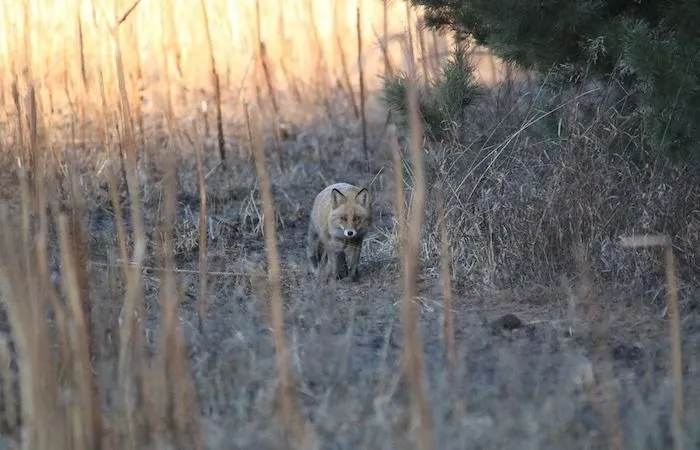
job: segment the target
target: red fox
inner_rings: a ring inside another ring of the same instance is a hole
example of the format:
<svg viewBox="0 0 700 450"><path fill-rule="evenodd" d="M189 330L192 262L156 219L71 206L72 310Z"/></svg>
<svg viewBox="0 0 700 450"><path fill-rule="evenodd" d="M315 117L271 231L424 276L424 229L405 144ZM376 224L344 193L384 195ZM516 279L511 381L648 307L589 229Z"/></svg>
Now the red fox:
<svg viewBox="0 0 700 450"><path fill-rule="evenodd" d="M316 196L311 213L307 239L307 253L313 273L327 280L333 277L340 279L350 275L352 281L359 281L359 272L358 268L363 241L368 230L372 223L372 211L368 190L346 183L336 183L326 187Z"/></svg>

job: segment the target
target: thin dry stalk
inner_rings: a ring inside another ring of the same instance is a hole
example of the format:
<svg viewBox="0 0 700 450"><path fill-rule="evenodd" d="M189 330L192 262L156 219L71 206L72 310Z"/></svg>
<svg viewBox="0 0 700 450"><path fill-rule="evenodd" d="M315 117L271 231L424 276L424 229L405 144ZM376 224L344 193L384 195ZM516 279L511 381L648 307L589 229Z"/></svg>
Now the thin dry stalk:
<svg viewBox="0 0 700 450"><path fill-rule="evenodd" d="M316 17L314 13L314 0L306 0L306 6L309 16L310 30L313 36L315 48L315 76L313 79L313 83L316 93L316 100L322 101L329 118L333 117L330 101L332 94L329 90L328 66L324 50L323 41L316 25Z"/></svg>
<svg viewBox="0 0 700 450"><path fill-rule="evenodd" d="M63 276L61 286L67 299L68 314L70 319L70 326L60 332L68 332L71 376L74 385L72 395L73 400L68 406L69 412L66 418L69 422L72 444L76 450L100 448L101 415L95 395L97 391L94 387L90 353L89 316L85 315L83 298L85 294L83 283L86 267L79 262L84 249L80 248L81 242L76 235L75 225L70 223L66 215L60 214L58 218L59 240L63 271Z"/></svg>
<svg viewBox="0 0 700 450"><path fill-rule="evenodd" d="M267 275L262 275L258 273L252 273L229 271L208 271L207 274L210 277L214 276L229 277L247 277L251 278L262 277L267 277ZM140 265L142 271L147 273L164 271L166 268L153 266ZM115 267L117 266L116 262L109 262L91 261L91 264L95 266L106 267ZM188 274L194 274L198 275L201 271L197 270L193 270L172 268L171 270L175 273ZM300 270L296 273L307 273L306 271ZM128 265L132 265L130 262ZM122 263L119 267L123 265Z"/></svg>
<svg viewBox="0 0 700 450"><path fill-rule="evenodd" d="M667 297L670 324L671 356L671 368L674 387L674 423L673 430L675 450L682 450L684 446L683 432L684 418L682 359L680 316L675 255L673 249L671 238L666 235L649 236L643 235L622 238L622 245L629 248L648 247L663 247Z"/></svg>
<svg viewBox="0 0 700 450"><path fill-rule="evenodd" d="M334 24L333 28L335 32L336 49L339 53L341 66L346 93L351 104L356 119L360 119L360 113L352 86L346 59L346 55L344 49L341 37L338 32L339 28L338 9L337 0L336 0L334 6ZM340 82L341 87L344 85Z"/></svg>
<svg viewBox="0 0 700 450"><path fill-rule="evenodd" d="M278 9L277 22L278 32L280 37L281 57L279 61L280 68L286 84L290 88L294 98L297 103L302 103L303 98L297 84L297 80L291 77L287 66L286 59L291 52L289 51L286 37L285 28L284 8L285 0L278 0Z"/></svg>
<svg viewBox="0 0 700 450"><path fill-rule="evenodd" d="M114 212L120 253L120 257L123 263L123 271L125 275L128 269L126 263L128 262L127 239L124 218L118 186L117 174L113 166L114 159L111 157L106 169L109 196ZM99 138L105 152L112 155L111 146L108 137L107 125L108 121L108 115L104 84L104 78L100 68L99 72L101 99L101 114L99 114L98 131ZM123 165L120 160L120 167L123 171ZM125 180L125 172L122 172Z"/></svg>
<svg viewBox="0 0 700 450"><path fill-rule="evenodd" d="M675 257L672 245L669 238L667 243L664 247L664 257L665 273L667 285L667 298L670 316L671 354L672 378L674 381L674 416L675 414L674 438L675 450L682 450L684 446L683 432L684 420L683 386L682 363L682 351L678 292Z"/></svg>
<svg viewBox="0 0 700 450"><path fill-rule="evenodd" d="M36 322L31 326L38 327L43 327L45 322L40 318L45 306L44 302L38 299L50 298L60 330L64 320L62 308L58 307L58 302L54 291L48 287L49 273L48 260L48 226L47 201L45 196L46 156L44 147L39 144L39 118L34 86L30 81L28 88L28 95L29 99L28 114L29 153L34 159L33 185L23 185L22 192L27 196L22 199L24 206L23 212L28 215L24 217L23 225L27 227L24 231L24 235L27 239L31 237L29 211L32 204L34 208L34 214L38 215L39 226L37 234L34 238L35 248L33 267L28 266L32 256L27 255L27 270L26 275L29 286L30 298L37 299L34 318ZM26 252L30 252L31 246L28 239L25 243ZM45 395L52 395L52 387L49 383L45 388L49 390ZM32 282L31 277L38 275L39 283ZM33 187L33 197L29 197L29 187ZM26 182L22 175L22 185ZM65 345L60 348L65 351Z"/></svg>
<svg viewBox="0 0 700 450"><path fill-rule="evenodd" d="M11 87L11 93L16 113L16 130L17 128L16 139L20 149L25 149L22 160L22 164L30 174L33 170L33 156L31 155L29 147L25 145L25 130L23 117L24 115L19 89L19 81L17 76L13 74L14 78Z"/></svg>
<svg viewBox="0 0 700 450"><path fill-rule="evenodd" d="M28 0L23 0L23 28L24 32L22 45L24 50L24 58L22 72L27 82L30 93L33 89L33 77L32 56L33 52L31 34L32 26L31 28L32 19L31 4ZM29 147L23 145L21 148L28 151L24 152L25 158L24 164L28 169L28 173L32 176L37 169L34 157L35 145L31 142ZM17 98L16 103L20 101L19 86L15 85L17 92ZM32 122L32 110L27 112L28 115L27 120ZM32 135L31 123L27 125L28 129L27 132ZM18 121L22 121L22 116L18 115ZM18 113L21 112L20 108L17 108Z"/></svg>
<svg viewBox="0 0 700 450"><path fill-rule="evenodd" d="M80 14L80 8L81 0L76 0L75 10L76 30L78 38L78 51L80 62L80 74L84 92L89 92L89 84L87 74L87 70L85 54L85 44L82 18Z"/></svg>
<svg viewBox="0 0 700 450"><path fill-rule="evenodd" d="M69 196L70 200L70 217L69 224L73 255L78 266L77 274L83 311L84 316L88 318L86 323L89 342L89 352L91 359L94 355L93 348L93 334L91 325L92 305L90 298L89 276L88 274L89 254L82 217L85 213L85 201L79 183L79 176L76 172L77 162L71 152L67 159L67 171L70 190ZM80 138L76 143L74 134L72 144L74 148L84 151L84 144L86 140L85 125L85 110L86 102L83 94L80 95L79 105L81 121L78 125Z"/></svg>
<svg viewBox="0 0 700 450"><path fill-rule="evenodd" d="M207 100L203 100L201 104L202 116L202 122L204 126L204 136L202 137L208 138L210 135L209 112L208 106L208 102Z"/></svg>
<svg viewBox="0 0 700 450"><path fill-rule="evenodd" d="M388 51L389 34L388 13L388 0L383 0L383 29L381 50L382 50L384 61L384 75L386 78L393 77L393 70Z"/></svg>
<svg viewBox="0 0 700 450"><path fill-rule="evenodd" d="M115 40L115 54L119 95L120 140L123 146L126 166L125 171L133 228L134 247L132 257L133 266L126 266L126 291L123 309L123 322L119 335L118 385L121 415L125 422L123 429L126 433L124 445L128 448L136 448L141 439L139 427L140 411L136 390L138 389L137 374L143 359L142 341L139 324L143 315L144 292L139 267L146 255L146 239L139 193L138 179L136 175L137 165L136 147L132 125L133 121L131 114L122 59L118 28L113 36Z"/></svg>
<svg viewBox="0 0 700 450"><path fill-rule="evenodd" d="M261 38L260 29L260 4L259 0L256 0L255 4L256 16L256 41L258 48L257 56L259 59L258 63L262 69L269 95L275 115L279 117L279 106L277 100L271 73L265 44Z"/></svg>
<svg viewBox="0 0 700 450"><path fill-rule="evenodd" d="M394 170L394 203L396 222L396 234L399 238L398 240L399 254L403 253L403 230L406 217L403 187L404 180L403 173L403 165L401 153L399 145L396 127L394 124L389 124L387 128L388 137Z"/></svg>
<svg viewBox="0 0 700 450"><path fill-rule="evenodd" d="M169 70L171 58L174 58L176 66L179 64L180 50L174 38L174 30L171 30L172 22L172 8L161 8L161 26L164 31L161 35L161 41L160 64L163 75L163 90L165 98L164 115L168 135L173 136L175 133L175 110L173 102L173 87L172 78ZM172 41L175 48L172 53L168 51L168 38ZM208 121L205 115L204 121L208 129ZM208 136L208 130L205 135Z"/></svg>
<svg viewBox="0 0 700 450"><path fill-rule="evenodd" d="M269 63L265 43L261 41L259 43L259 53L269 95L273 106L273 110L275 119L274 134L276 161L281 171L284 171L284 162L281 143L282 139L280 121L280 111L277 100L269 67Z"/></svg>
<svg viewBox="0 0 700 450"><path fill-rule="evenodd" d="M179 43L178 34L177 32L178 28L176 25L174 13L175 8L172 8L170 0L165 0L161 7L161 10L164 15L163 23L166 25L163 34L163 39L169 43L170 43L172 54L174 60L173 62L177 73L180 78L183 78L182 63L182 52Z"/></svg>
<svg viewBox="0 0 700 450"><path fill-rule="evenodd" d="M440 46L439 46L437 33L435 31L431 31L432 50L431 53L431 63L432 71L435 77L439 73L440 69Z"/></svg>
<svg viewBox="0 0 700 450"><path fill-rule="evenodd" d="M149 375L146 380L149 386L145 400L150 427L151 436L156 439L166 434L172 419L169 414L171 410L169 394L171 390L171 382L176 376L168 372L168 364L173 342L173 330L178 314L178 300L173 297L172 275L171 266L173 239L173 218L175 209L170 191L170 178L171 174L169 171L164 182L164 208L162 220L158 234L160 238L159 246L161 261L164 267L158 277L161 283L159 293L160 317L160 330L157 343L158 350L149 366Z"/></svg>
<svg viewBox="0 0 700 450"><path fill-rule="evenodd" d="M619 411L619 402L614 390L614 376L611 365L611 357L607 343L607 330L601 326L601 320L604 316L599 299L596 294L590 267L586 261L583 249L578 249L576 259L580 275L579 296L589 307L589 315L597 357L603 363L598 367L601 372L601 381L597 387L592 386L588 389L589 399L602 415L608 427L609 448L613 450L620 450L623 446L623 438L621 422Z"/></svg>
<svg viewBox="0 0 700 450"><path fill-rule="evenodd" d="M176 175L176 162L172 159L168 165L164 182L164 214L162 234L163 238L163 261L164 269L161 273L161 310L162 324L157 361L158 377L153 384L166 384L155 389L166 397L156 400L161 409L168 403L173 416L169 420L173 425L175 442L183 442L186 448L202 449L204 445L198 414L199 409L185 351L183 334L179 319L179 300L174 276L173 233L176 214ZM165 410L160 409L160 418L164 417Z"/></svg>
<svg viewBox="0 0 700 450"><path fill-rule="evenodd" d="M120 124L121 126L120 131L126 136L133 136L133 120L131 116L129 100L124 67L123 57L121 49L120 35L120 31L119 27L115 27L112 32L112 37L115 42L115 54L116 70L119 106L118 111ZM126 166L130 157L127 151L136 147L121 139L119 144L121 169L124 185L128 195L130 195L127 171ZM119 0L115 0L115 11L118 15L119 5ZM103 100L106 105L106 98Z"/></svg>
<svg viewBox="0 0 700 450"><path fill-rule="evenodd" d="M89 414L82 420L87 424L91 422L92 427L91 438L95 443L95 449L99 446L102 431L99 407L99 390L97 380L92 371L91 361L94 360L96 347L91 319L92 315L92 304L90 296L89 275L89 251L82 219L85 209L84 201L79 185L78 177L75 172L76 163L70 161L69 175L71 191L70 196L72 201L70 218L63 219L59 215L59 231L61 231L61 220L66 221L67 230L60 235L61 252L64 259L63 266L68 268L71 279L67 280L69 289L66 293L74 320L79 322L77 331L74 327L70 327L71 333L82 330L76 338L85 339L84 343L77 344L73 352L73 358L83 358L83 353L87 352L86 358L87 372L77 374L81 378L76 377L82 385L90 389L89 405L88 399L84 399L85 404L80 405L82 411ZM77 313L83 314L81 318L74 318ZM90 378L82 378L83 375ZM75 312L79 306L80 310Z"/></svg>
<svg viewBox="0 0 700 450"><path fill-rule="evenodd" d="M29 102L28 109L28 121L27 130L29 134L29 162L31 171L30 173L34 178L34 193L37 201L36 206L44 225L46 221L46 215L45 204L43 197L39 196L39 189L43 189L45 172L45 166L44 164L46 156L39 144L39 123L38 108L34 84L31 81L28 87L28 98ZM42 227L42 232L47 229Z"/></svg>
<svg viewBox="0 0 700 450"><path fill-rule="evenodd" d="M216 59L214 53L214 49L207 10L205 0L200 0L207 43L207 47L210 64L211 81L213 85L216 108L217 133L219 153L223 170L226 168L225 151L225 141L223 131L223 124L221 98L220 78L217 70Z"/></svg>
<svg viewBox="0 0 700 450"><path fill-rule="evenodd" d="M444 316L443 326L444 340L447 352L446 351L450 371L453 376L456 365L456 348L454 330L452 306L452 288L451 261L451 249L445 221L444 205L444 201L441 195L438 204L438 225L441 243L441 271L444 302L443 306Z"/></svg>
<svg viewBox="0 0 700 450"><path fill-rule="evenodd" d="M414 193L409 210L409 220L403 234L403 251L401 256L403 269L403 291L402 311L404 338L404 371L411 396L412 418L418 429L419 448L426 450L433 449L435 445L433 425L427 395L427 380L419 324L419 311L414 299L418 293L417 279L420 254L420 246L426 201L426 186L422 150L423 134L422 125L419 117L416 78L412 48L412 38L409 27L408 45L409 51L407 56L409 68L407 80L407 88L410 116L410 144L412 159L412 168L415 182ZM410 16L410 7L407 2L407 16Z"/></svg>
<svg viewBox="0 0 700 450"><path fill-rule="evenodd" d="M422 22L423 21L419 21L416 28L417 28L419 46L421 54L421 61L424 81L427 83L430 79L430 73L428 69L428 59L425 42L424 35L424 26Z"/></svg>
<svg viewBox="0 0 700 450"><path fill-rule="evenodd" d="M2 292L2 300L8 314L17 351L17 360L20 396L22 431L21 448L42 450L70 448L69 425L62 407L57 402L61 388L58 375L58 366L55 355L52 351L52 342L47 325L46 306L44 299L48 297L48 279L37 275L36 266L41 266L38 261L39 251L32 252L33 241L40 248L46 246L46 234L39 233L32 235L29 218L31 201L25 172L20 170L22 214L21 218L10 217L4 204L0 206L0 288ZM66 329L61 316L56 315L58 331Z"/></svg>
<svg viewBox="0 0 700 450"><path fill-rule="evenodd" d="M370 165L369 152L367 138L367 129L365 105L365 86L363 62L362 41L361 10L359 1L356 10L357 55L358 71L360 94L360 110L362 133L362 139L363 151L365 159L367 172L370 173Z"/></svg>
<svg viewBox="0 0 700 450"><path fill-rule="evenodd" d="M199 267L200 287L198 303L198 329L203 333L203 323L205 312L208 280L207 273L208 268L207 247L207 228L206 224L207 212L207 198L203 159L203 150L200 138L195 145L195 151L200 199L199 230Z"/></svg>
<svg viewBox="0 0 700 450"><path fill-rule="evenodd" d="M173 92L170 60L175 70L175 79L181 81L183 77L182 62L182 50L178 35L178 30L180 27L176 26L174 11L175 8L171 7L171 0L162 0L160 9L162 16L163 29L162 32L162 40L163 54L166 58L167 64L164 68L164 76L169 95L168 99L171 106L173 106L173 97L177 93ZM186 103L184 84L180 84L178 89L176 98L181 103Z"/></svg>
<svg viewBox="0 0 700 450"><path fill-rule="evenodd" d="M15 382L16 378L12 366L12 358L7 337L4 335L0 335L0 377L2 377L2 389L4 412L4 421L9 430L15 430L18 424L18 405L15 392Z"/></svg>
<svg viewBox="0 0 700 450"><path fill-rule="evenodd" d="M118 384L121 418L125 421L124 429L127 441L123 444L128 448L138 448L137 444L141 441L140 428L140 406L137 400L138 376L143 359L143 353L141 330L140 326L143 315L144 294L140 267L145 255L145 236L142 224L136 225L140 220L141 209L138 200L134 201L134 197L139 197L133 168L130 166L127 171L128 179L131 185L131 213L134 223L134 237L133 264L127 265L126 276L126 289L122 315L123 321L120 328L119 337Z"/></svg>
<svg viewBox="0 0 700 450"><path fill-rule="evenodd" d="M108 185L109 196L114 210L115 221L115 225L117 229L117 234L121 259L123 264L123 271L125 275L128 271L127 264L129 261L127 246L127 239L125 223L120 196L118 188L118 183L115 170L112 164L109 164L106 170ZM103 144L105 148L109 148L109 144L106 139L106 132L103 138Z"/></svg>
<svg viewBox="0 0 700 450"><path fill-rule="evenodd" d="M127 18L133 13L141 0L136 0L128 10L123 15L118 24L125 27L126 39L128 47L128 56L133 62L128 66L133 68L133 73L132 83L130 83L130 97L133 114L137 128L140 146L138 153L144 150L145 146L144 120L141 105L140 95L138 91L143 82L143 73L140 55L138 36L133 20L125 23Z"/></svg>
<svg viewBox="0 0 700 450"><path fill-rule="evenodd" d="M275 225L275 213L271 185L266 165L266 161L260 125L260 118L257 111L250 111L247 104L245 110L249 139L252 147L256 169L258 175L263 205L263 222L269 272L268 279L272 333L273 342L275 350L281 398L283 419L285 426L285 433L293 448L310 448L315 440L304 418L297 402L294 389L294 382L284 338L284 319L281 278L281 272Z"/></svg>
<svg viewBox="0 0 700 450"><path fill-rule="evenodd" d="M4 32L5 45L9 47L15 47L17 38L16 35L16 30L13 26L15 22L13 19L14 13L12 6L6 1L3 6L2 13L5 20L1 23L4 27L5 33ZM7 86L7 81L5 77L7 77L11 80L16 77L17 72L16 67L16 53L5 52L2 62L3 65L6 69L1 80L3 86ZM0 94L0 102L4 107L6 104L5 93L4 88ZM6 114L3 118L7 120L8 118Z"/></svg>
<svg viewBox="0 0 700 450"><path fill-rule="evenodd" d="M118 27L126 21L130 15L134 12L136 8L140 3L141 0L135 0L131 5L131 6L124 11L121 16L119 16L116 22L116 27Z"/></svg>

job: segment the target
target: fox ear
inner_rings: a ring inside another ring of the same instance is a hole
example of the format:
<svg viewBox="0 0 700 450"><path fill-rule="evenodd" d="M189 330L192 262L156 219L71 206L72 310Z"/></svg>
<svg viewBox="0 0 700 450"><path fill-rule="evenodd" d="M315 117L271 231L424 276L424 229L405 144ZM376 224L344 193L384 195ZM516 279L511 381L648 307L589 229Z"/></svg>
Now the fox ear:
<svg viewBox="0 0 700 450"><path fill-rule="evenodd" d="M369 198L369 194L367 189L363 187L356 195L356 200L361 206L366 207L368 203Z"/></svg>
<svg viewBox="0 0 700 450"><path fill-rule="evenodd" d="M332 202L332 206L334 209L336 208L345 202L345 197L339 190L334 188L331 193Z"/></svg>

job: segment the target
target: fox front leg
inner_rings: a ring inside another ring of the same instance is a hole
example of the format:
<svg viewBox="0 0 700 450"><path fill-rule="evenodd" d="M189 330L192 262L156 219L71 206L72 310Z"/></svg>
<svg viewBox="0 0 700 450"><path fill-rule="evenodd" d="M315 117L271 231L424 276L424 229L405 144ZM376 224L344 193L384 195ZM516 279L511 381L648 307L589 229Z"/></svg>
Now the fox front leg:
<svg viewBox="0 0 700 450"><path fill-rule="evenodd" d="M331 240L325 251L325 276L329 281L331 278L340 279L346 276L348 271L347 262L345 256L344 249L345 245L342 241Z"/></svg>
<svg viewBox="0 0 700 450"><path fill-rule="evenodd" d="M307 256L312 272L316 275L323 271L323 269L327 261L326 246L315 226L311 222L307 234L307 249L306 247Z"/></svg>
<svg viewBox="0 0 700 450"><path fill-rule="evenodd" d="M336 252L335 258L336 256L336 279L340 279L345 278L348 274L348 265L344 251Z"/></svg>
<svg viewBox="0 0 700 450"><path fill-rule="evenodd" d="M350 275L351 281L355 282L359 281L359 265L362 246L362 239L348 244L347 248L347 252L349 261L348 270L348 274Z"/></svg>

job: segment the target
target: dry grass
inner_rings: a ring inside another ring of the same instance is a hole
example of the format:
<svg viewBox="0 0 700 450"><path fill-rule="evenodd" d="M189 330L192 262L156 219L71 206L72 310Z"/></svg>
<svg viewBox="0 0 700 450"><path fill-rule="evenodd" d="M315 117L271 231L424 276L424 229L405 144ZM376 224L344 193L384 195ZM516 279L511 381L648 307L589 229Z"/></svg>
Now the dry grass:
<svg viewBox="0 0 700 450"><path fill-rule="evenodd" d="M76 1L61 15L50 2L7 2L2 7L0 57L4 65L2 130L0 236L0 428L3 444L27 449L122 448L267 449L296 448L667 448L670 442L690 448L699 442L700 367L697 313L688 299L698 292L692 273L694 258L688 251L698 239L694 219L666 219L694 202L697 186L684 197L668 195L693 183L686 172L659 165L645 171L627 164L611 165L591 149L613 142L600 130L623 129L613 114L595 116L599 129L568 107L586 103L547 93L554 105L530 102L510 83L482 102L461 135L440 145L425 143L414 105L408 142L399 139L376 100L377 75L406 68L415 84L435 73L444 41L423 31L402 2L274 2ZM308 274L303 248L310 204L319 188L340 180L371 186L376 218L361 261L361 282L320 284ZM652 302L658 279L647 279L631 294L613 282L619 274L635 279L656 260L652 253L625 257L610 229L614 210L619 232L634 233L635 202L646 202L660 218L652 226L671 231L679 256L678 287L669 282L671 337L662 309ZM584 241L583 267L569 271L573 242ZM560 121L557 140L544 127L552 115ZM605 264L623 267L600 277ZM564 273L564 286L549 282ZM608 253L591 251L602 241ZM592 174L584 180L572 168Z"/></svg>

